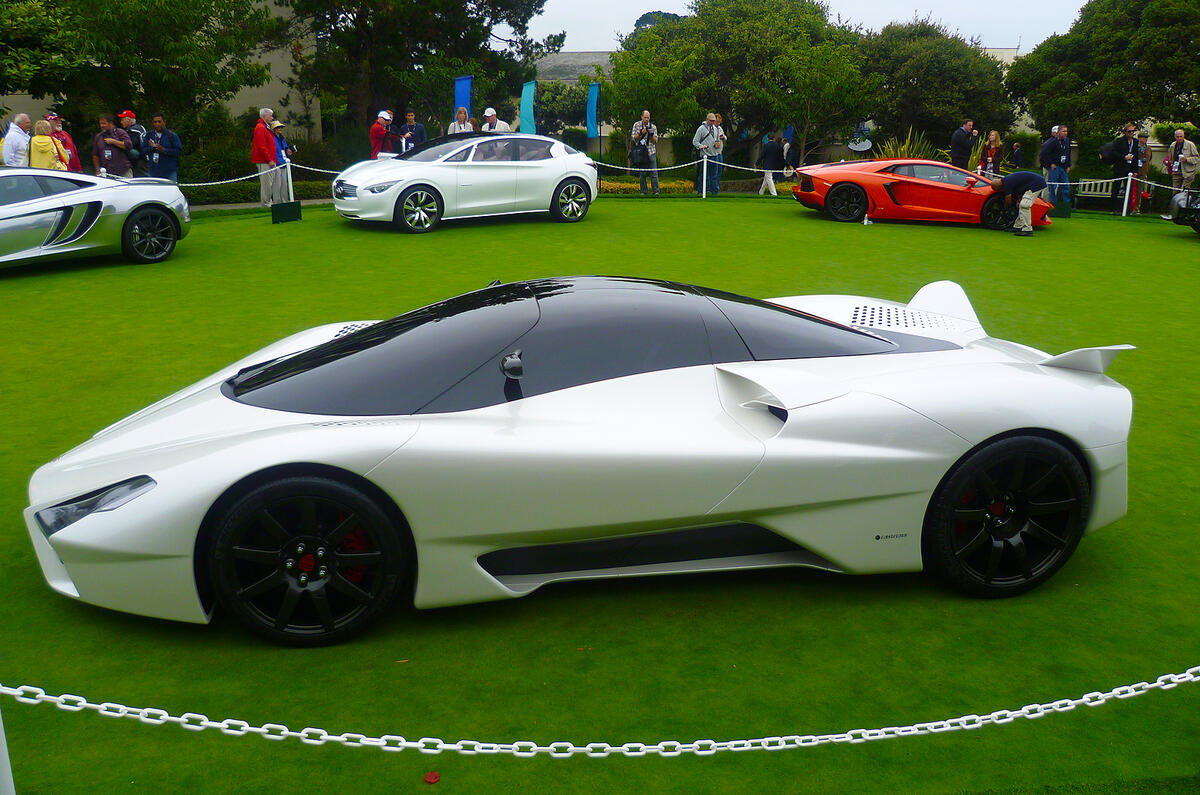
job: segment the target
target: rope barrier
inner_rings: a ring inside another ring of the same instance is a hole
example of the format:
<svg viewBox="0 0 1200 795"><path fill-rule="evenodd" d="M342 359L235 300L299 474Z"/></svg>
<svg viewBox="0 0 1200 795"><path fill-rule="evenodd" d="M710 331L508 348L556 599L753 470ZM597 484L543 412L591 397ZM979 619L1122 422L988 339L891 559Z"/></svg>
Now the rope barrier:
<svg viewBox="0 0 1200 795"><path fill-rule="evenodd" d="M202 187L229 184L258 178L263 175L286 169L288 164L285 162L267 170L249 175L226 180L210 182L196 183L179 183L179 187Z"/></svg>
<svg viewBox="0 0 1200 795"><path fill-rule="evenodd" d="M518 757L533 757L541 753L557 759L580 755L592 757L657 755L670 758L688 753L706 757L719 751L782 750L840 743L858 744L869 741L973 729L1010 723L1018 718L1035 719L1072 710L1081 705L1098 708L1113 699L1129 699L1153 689L1169 690L1180 684L1200 681L1200 665L1181 673L1161 675L1153 681L1120 686L1104 693L1093 691L1078 698L1028 705L1016 710L1003 709L982 715L972 714L944 720L818 735L791 735L720 741L705 739L683 742L667 740L652 744L633 742L616 745L601 741L579 745L565 740L542 745L532 741L500 743L465 740L450 743L430 736L411 741L400 735L369 736L350 732L334 735L313 726L296 731L276 722L257 726L233 718L215 722L203 714L190 712L175 716L162 709L130 707L112 702L95 703L76 695L48 696L43 689L26 685L14 688L0 684L0 695L9 695L22 704L52 703L62 710L78 712L87 708L107 717L135 719L147 725L175 724L194 733L213 728L233 737L255 734L269 740L297 739L308 745L322 745L330 741L351 747L374 747L393 752L409 749L433 755L448 751L466 755L509 754Z"/></svg>

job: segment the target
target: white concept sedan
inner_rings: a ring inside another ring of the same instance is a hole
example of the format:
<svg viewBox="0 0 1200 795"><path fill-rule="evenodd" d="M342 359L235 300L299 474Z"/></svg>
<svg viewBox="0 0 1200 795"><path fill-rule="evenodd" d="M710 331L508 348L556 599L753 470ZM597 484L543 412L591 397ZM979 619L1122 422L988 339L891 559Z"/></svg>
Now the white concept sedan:
<svg viewBox="0 0 1200 795"><path fill-rule="evenodd" d="M547 213L560 222L582 221L598 193L598 177L594 161L561 142L543 136L478 132L457 134L430 141L396 157L360 162L340 173L332 184L336 212L349 219L390 222L407 232L422 233L433 230L442 219L540 212Z"/></svg>
<svg viewBox="0 0 1200 795"><path fill-rule="evenodd" d="M96 434L33 474L25 520L46 580L59 593L113 609L180 621L206 622L220 606L269 639L301 646L335 642L361 629L399 598L424 608L522 596L551 581L791 566L858 574L930 570L966 594L991 598L1018 594L1046 581L1066 562L1084 534L1125 515L1131 395L1103 372L1123 346L1082 349L1055 355L987 336L960 286L948 281L927 285L907 304L854 296L799 296L763 301L678 283L609 277L574 277L495 285L383 321L327 324L282 340Z"/></svg>

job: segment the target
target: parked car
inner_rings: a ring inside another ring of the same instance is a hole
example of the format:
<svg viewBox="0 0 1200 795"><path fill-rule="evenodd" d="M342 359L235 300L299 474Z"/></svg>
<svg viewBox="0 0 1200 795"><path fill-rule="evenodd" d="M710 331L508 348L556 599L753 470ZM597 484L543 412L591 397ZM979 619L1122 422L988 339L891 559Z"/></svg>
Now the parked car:
<svg viewBox="0 0 1200 795"><path fill-rule="evenodd" d="M1174 223L1191 227L1200 234L1200 191L1181 192L1174 195L1171 200L1168 216Z"/></svg>
<svg viewBox="0 0 1200 795"><path fill-rule="evenodd" d="M458 134L435 139L395 157L361 162L340 173L332 184L335 210L348 219L391 222L405 232L422 233L432 231L443 219L524 213L548 213L556 220L569 223L582 220L598 193L598 177L594 161L560 141L542 136L477 132Z"/></svg>
<svg viewBox="0 0 1200 795"><path fill-rule="evenodd" d="M25 520L46 580L61 594L117 610L179 621L207 622L218 605L270 640L302 646L336 642L360 630L400 597L424 608L523 596L552 581L793 566L857 574L930 570L970 596L1016 595L1046 581L1067 561L1083 535L1124 515L1131 397L1103 372L1123 346L1081 349L1056 356L987 336L960 286L948 281L925 286L906 304L855 296L797 296L763 301L678 283L623 278L575 277L496 285L379 322L335 323L288 337L111 426L33 474Z"/></svg>
<svg viewBox="0 0 1200 795"><path fill-rule="evenodd" d="M936 161L912 159L888 159L884 160L858 160L804 167L798 170L799 182L793 189L794 197L807 207L825 211L837 221L858 222L869 216L871 220L900 220L943 221L977 224L993 229L1008 229L1017 217L1017 207L1005 207L1003 195L992 192L990 180L967 170ZM1031 210L1033 226L1045 226L1052 223L1046 215L1052 205L1038 197Z"/></svg>
<svg viewBox="0 0 1200 795"><path fill-rule="evenodd" d="M123 179L33 168L0 168L0 267L39 260L121 253L134 262L148 263L166 260L189 230L190 214L188 203L176 184L166 180L150 178Z"/></svg>

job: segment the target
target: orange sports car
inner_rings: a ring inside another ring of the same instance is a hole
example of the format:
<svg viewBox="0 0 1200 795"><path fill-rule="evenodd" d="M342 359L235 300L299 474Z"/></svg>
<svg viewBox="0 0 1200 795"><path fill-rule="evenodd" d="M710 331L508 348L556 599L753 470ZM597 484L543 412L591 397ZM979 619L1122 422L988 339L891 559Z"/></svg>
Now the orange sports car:
<svg viewBox="0 0 1200 795"><path fill-rule="evenodd" d="M1007 229L1016 218L1017 207L1005 207L1003 195L992 191L989 179L942 162L914 159L888 159L847 161L803 167L797 171L800 182L793 189L795 198L809 208L826 211L837 221L858 222L864 218L975 223L994 229ZM1038 198L1031 209L1033 226L1045 226L1052 223L1046 216L1052 205Z"/></svg>

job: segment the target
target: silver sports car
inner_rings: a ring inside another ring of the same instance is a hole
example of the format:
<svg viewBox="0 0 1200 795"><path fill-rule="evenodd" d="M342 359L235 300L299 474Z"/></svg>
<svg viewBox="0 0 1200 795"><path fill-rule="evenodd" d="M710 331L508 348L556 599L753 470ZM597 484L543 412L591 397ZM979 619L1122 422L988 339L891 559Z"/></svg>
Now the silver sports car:
<svg viewBox="0 0 1200 795"><path fill-rule="evenodd" d="M121 253L133 261L147 263L168 259L178 241L188 233L190 221L189 205L177 185L166 180L149 178L121 179L33 168L0 168L0 267L37 260Z"/></svg>
<svg viewBox="0 0 1200 795"><path fill-rule="evenodd" d="M794 296L766 302L683 284L622 278L580 277L497 285L382 321L341 323L314 328L284 339L118 423L36 471L30 483L26 524L46 579L61 594L114 609L176 620L206 622L218 604L268 638L303 646L337 641L361 629L400 597L422 608L522 596L554 581L800 565L855 574L930 570L967 594L988 597L1015 595L1047 581L1067 560L1085 533L1118 520L1126 511L1126 449L1132 406L1129 392L1103 372L1123 346L1083 349L1055 355L987 336L960 286L947 281L927 285L907 304L855 296Z"/></svg>
<svg viewBox="0 0 1200 795"><path fill-rule="evenodd" d="M351 166L336 177L333 184L334 208L345 218L395 223L402 231L417 233L432 231L442 219L523 213L548 212L559 222L581 221L598 194L598 175L593 160L559 141L536 135L482 133L461 133L430 141L397 157L366 161Z"/></svg>

